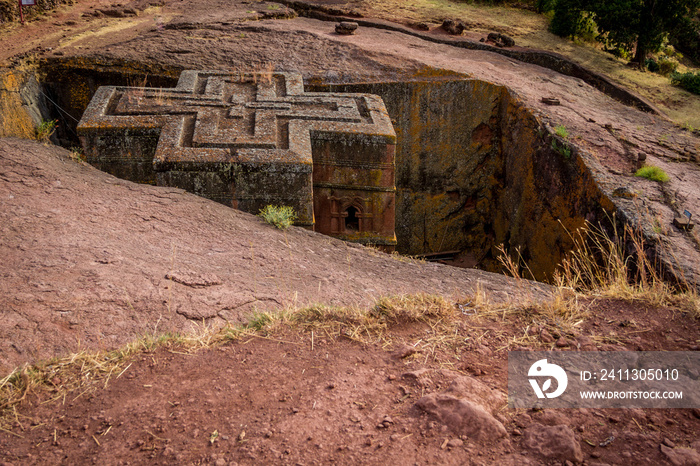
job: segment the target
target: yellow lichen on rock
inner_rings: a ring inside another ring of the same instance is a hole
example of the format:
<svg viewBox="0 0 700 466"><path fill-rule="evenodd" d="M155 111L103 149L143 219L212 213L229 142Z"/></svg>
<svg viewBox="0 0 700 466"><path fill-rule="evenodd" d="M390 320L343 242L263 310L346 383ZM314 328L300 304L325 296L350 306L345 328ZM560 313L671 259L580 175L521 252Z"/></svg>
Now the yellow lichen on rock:
<svg viewBox="0 0 700 466"><path fill-rule="evenodd" d="M11 71L5 71L0 73L0 137L16 137L32 139L35 137L35 129L33 121L22 101L20 93L24 78L16 73Z"/></svg>

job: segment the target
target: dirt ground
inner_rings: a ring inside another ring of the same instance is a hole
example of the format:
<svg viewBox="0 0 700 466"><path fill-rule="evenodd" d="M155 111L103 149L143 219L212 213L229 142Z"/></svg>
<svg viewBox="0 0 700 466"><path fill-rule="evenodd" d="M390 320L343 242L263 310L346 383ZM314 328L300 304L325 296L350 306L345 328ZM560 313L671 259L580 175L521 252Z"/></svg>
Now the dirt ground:
<svg viewBox="0 0 700 466"><path fill-rule="evenodd" d="M642 409L511 410L505 407L507 349L526 349L677 350L697 349L700 333L694 318L669 309L619 301L592 301L582 329L562 335L551 322L533 326L528 316L507 318L464 316L455 322L455 338L445 342L443 332L431 324L396 324L382 335L359 342L346 337L284 329L272 333L248 334L232 344L190 353L174 345L137 355L116 378L98 380L68 394L57 389L30 394L0 435L0 459L9 464L385 464L392 461L402 464L534 465L545 464L631 465L636 464L697 464L700 411L685 409L666 410ZM468 419L468 428L422 409L424 400L441 395L458 384L468 384L477 399L505 429L505 437L492 436L484 426L488 419ZM566 338L570 346L563 348L543 341L542 330ZM545 448L530 439L538 431L545 439ZM569 436L559 437L551 432L565 431Z"/></svg>
<svg viewBox="0 0 700 466"><path fill-rule="evenodd" d="M634 302L598 299L584 303L588 311L580 324L570 327L532 311L496 316L461 307L462 316L446 323L400 323L358 342L349 337L284 328L275 332L247 333L232 343L195 352L172 344L124 362L123 372L82 385L78 391L64 392L62 379L46 381L47 390L31 390L21 403L5 406L0 431L0 460L8 464L373 464L392 462L403 464L700 464L700 410L510 410L505 407L507 351L517 349L604 350L698 350L700 331L695 314ZM77 162L63 149L11 138L0 142L0 377L20 365L87 349L115 349L145 334L173 331L192 332L245 322L254 311L318 304L368 307L381 296L429 292L465 306L480 292L493 302L543 302L552 289L483 272L397 258L294 228L283 233L248 215L174 189L149 187L119 180ZM231 69L272 65L331 81L386 79L414 73L427 66L448 69L511 87L550 126L565 125L575 140L589 150L604 190L628 185L645 193L645 206L671 217L677 208L700 206L699 139L662 118L625 107L577 79L487 52L465 50L383 30L363 28L354 36L337 36L330 23L306 18L274 19L294 16L285 6L270 2L116 2L89 0L62 8L23 27L4 24L0 30L0 61L9 66L31 56L127 59L179 68ZM429 409L429 402L465 386L471 387L468 396L481 410L475 418L452 421ZM674 178L666 190L630 176L630 152L645 151ZM668 241L681 259L700 264L697 244L669 231ZM540 101L543 95L560 97L563 105L549 108Z"/></svg>
<svg viewBox="0 0 700 466"><path fill-rule="evenodd" d="M374 297L423 291L444 296L461 309L461 316L447 322L397 323L381 333L354 337L348 332L305 331L286 327L268 332L246 333L232 343L195 352L175 344L139 353L108 374L87 370L78 389L66 391L69 373L48 379L43 389L31 389L22 402L7 407L0 429L0 460L9 464L378 464L390 461L421 464L660 464L697 464L700 410L511 410L505 406L508 350L698 350L700 331L695 314L640 303L601 299L584 302L585 316L578 325L564 326L557 318L521 308L528 301L545 302L549 288L483 272L401 259L294 228L284 234L251 216L174 189L138 185L115 178L70 158L68 150L24 140L0 140L0 195L2 199L2 354L5 373L15 364L84 349L112 349L149 332L202 332L219 324L246 321L253 310L311 303L371 306ZM471 399L488 412L456 423L420 406L467 383ZM502 315L480 311L471 305L478 291L495 302L515 301L521 311Z"/></svg>
<svg viewBox="0 0 700 466"><path fill-rule="evenodd" d="M258 218L179 190L143 185L121 180L70 158L70 151L21 139L0 139L1 257L0 305L3 309L0 330L0 367L5 373L20 364L74 351L79 347L112 349L148 332L185 331L204 326L244 323L252 312L313 304L366 306L382 296L424 292L460 299L479 287L497 299L536 299L545 296L549 287L533 284L524 291L505 276L401 258L294 227L286 231L276 230Z"/></svg>

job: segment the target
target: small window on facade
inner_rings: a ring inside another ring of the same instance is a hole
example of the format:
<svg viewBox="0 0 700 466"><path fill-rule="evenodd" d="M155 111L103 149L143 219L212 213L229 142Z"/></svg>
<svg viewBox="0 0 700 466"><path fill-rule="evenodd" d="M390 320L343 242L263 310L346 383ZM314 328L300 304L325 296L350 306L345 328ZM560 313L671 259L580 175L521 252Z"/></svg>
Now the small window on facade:
<svg viewBox="0 0 700 466"><path fill-rule="evenodd" d="M359 231L359 210L353 206L349 206L346 211L347 215L345 218L345 230L348 232L355 232Z"/></svg>

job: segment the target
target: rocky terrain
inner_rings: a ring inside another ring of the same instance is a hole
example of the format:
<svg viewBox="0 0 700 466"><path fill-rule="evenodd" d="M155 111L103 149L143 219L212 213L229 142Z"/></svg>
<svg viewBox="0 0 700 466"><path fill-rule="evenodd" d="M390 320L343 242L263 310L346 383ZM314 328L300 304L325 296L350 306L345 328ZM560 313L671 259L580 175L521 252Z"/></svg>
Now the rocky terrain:
<svg viewBox="0 0 700 466"><path fill-rule="evenodd" d="M596 183L600 207L644 232L652 255L663 264L666 275L691 283L700 283L696 265L700 260L698 230L683 232L672 226L673 219L700 204L698 154L700 143L694 133L679 130L647 102L624 90L617 92L604 77L567 73L568 66L563 58L534 58L516 47L507 50L445 33L440 27L426 32L364 19L378 27L362 27L354 36L334 33L334 23L296 15L288 6L267 2L235 3L227 9L182 3L154 7L144 3L119 4L116 8L134 10L139 14L118 18L92 13L107 5L87 2L54 18L37 21L23 30L6 30L9 46L0 58L17 61L20 56L39 58L46 72L60 77L62 70L79 69L102 73L110 69L176 77L181 69L273 69L301 71L307 82L341 83L404 80L438 69L465 74L474 79L507 86L550 134L563 127L566 137L557 144L570 146ZM75 124L92 93L83 82L66 96L68 115L61 113L67 127ZM544 231L552 231L558 216L571 231L582 225L583 215L573 222L566 219L576 207L550 206L549 218L528 213L528 222L544 222ZM670 181L662 184L633 176L642 153L646 164L662 168L670 175ZM511 247L535 249L539 246L521 236ZM559 229L556 242L566 242L567 233ZM561 105L547 105L542 98L556 98ZM462 47L464 43L479 44L476 49ZM75 76L68 73L64 79L73 83ZM634 104L650 111L637 110Z"/></svg>
<svg viewBox="0 0 700 466"><path fill-rule="evenodd" d="M583 298L577 306L557 305L549 287L489 273L399 258L295 228L282 232L249 215L178 190L133 184L95 170L64 149L19 139L1 141L0 192L2 199L2 367L7 374L14 366L59 355L39 372L17 372L13 380L19 387L23 373L39 378L22 397L10 397L0 429L0 458L9 464L81 463L136 464L382 463L390 460L437 464L635 464L645 462L692 465L698 458L695 434L700 426L699 410L512 410L505 405L507 351L512 350L697 350L700 336L695 313L679 308L616 300ZM391 320L384 324L348 319L335 326L312 319L302 326L270 326L254 312L302 309L312 304L370 309L381 296L414 295L423 291L432 297L396 301L398 309L417 308L427 318ZM252 320L256 327L234 332L224 340L216 337L216 327ZM110 350L137 340L143 349L123 358L93 350ZM192 336L189 341L159 339L170 331Z"/></svg>
<svg viewBox="0 0 700 466"><path fill-rule="evenodd" d="M700 464L700 410L511 410L505 404L507 351L517 349L601 350L698 350L698 312L686 307L580 296L562 307L557 289L485 272L411 260L352 245L296 228L281 232L251 216L174 189L137 185L99 172L65 149L22 139L0 138L0 336L0 367L3 375L24 364L64 356L41 374L50 374L28 390L28 369L0 381L9 398L0 400L0 459L10 464L80 463L295 464L415 462L437 464ZM299 2L149 2L86 1L62 7L23 26L2 24L0 59L5 65L0 96L2 136L31 136L22 96L36 67L128 68L172 78L182 69L273 69L301 71L308 83L350 83L401 80L441 70L504 86L550 132L561 126L569 133L563 138L595 181L603 205L646 235L650 256L659 260L666 275L694 284L700 283L700 245L697 231L683 232L670 224L674 217L700 206L700 140L648 107L646 112L612 98L595 82L483 48L466 48L440 30L420 31L399 25L363 24L354 35L336 35L333 22L298 16ZM146 335L180 332L206 339L220 327L259 319L259 312L306 308L313 304L371 309L378 298L421 293L443 299L444 315L382 323L381 330L287 325L271 328L262 323L231 337L227 344L186 344L175 340L149 347L105 370L91 351L113 350ZM670 182L662 184L633 176L640 152L670 175ZM81 89L74 101L89 99L89 90ZM547 105L542 97L557 98L561 105ZM62 119L80 118L68 109Z"/></svg>
<svg viewBox="0 0 700 466"><path fill-rule="evenodd" d="M298 228L280 232L258 218L176 189L153 187L120 180L69 158L67 150L20 139L5 139L0 142L2 210L2 284L3 320L0 349L0 365L5 373L26 361L35 361L74 351L78 347L112 349L148 332L186 331L204 325L217 327L245 322L254 309L260 311L320 304L335 306L368 306L381 296L421 293L432 293L456 300L475 294L478 286L499 301L543 298L549 292L546 286L533 283L525 290L503 275L403 259Z"/></svg>

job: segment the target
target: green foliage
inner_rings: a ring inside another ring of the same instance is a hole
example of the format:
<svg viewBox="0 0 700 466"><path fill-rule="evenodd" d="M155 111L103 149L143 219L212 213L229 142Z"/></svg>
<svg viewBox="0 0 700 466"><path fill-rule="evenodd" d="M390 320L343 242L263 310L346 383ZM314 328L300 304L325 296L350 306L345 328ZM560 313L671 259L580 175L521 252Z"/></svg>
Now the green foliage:
<svg viewBox="0 0 700 466"><path fill-rule="evenodd" d="M645 0L615 0L609 1L593 0L589 2L592 10L594 12L601 35L600 39L605 44L607 51L618 51L618 56L623 52L629 53L631 51L635 41L639 35L640 22L642 9L640 4Z"/></svg>
<svg viewBox="0 0 700 466"><path fill-rule="evenodd" d="M652 72L658 72L660 68L658 63L655 59L651 58L647 58L645 62L645 65L648 70Z"/></svg>
<svg viewBox="0 0 700 466"><path fill-rule="evenodd" d="M613 46L605 45L603 48L604 51L624 60L630 60L632 57L630 49L620 46Z"/></svg>
<svg viewBox="0 0 700 466"><path fill-rule="evenodd" d="M590 43L598 38L598 30L593 13L586 10L586 0L557 0L553 9L554 13L550 26L550 31L562 37L576 38Z"/></svg>
<svg viewBox="0 0 700 466"><path fill-rule="evenodd" d="M568 145L564 144L560 145L557 144L556 139L553 139L551 145L552 149L554 150L561 155L566 159L569 159L571 156L571 149Z"/></svg>
<svg viewBox="0 0 700 466"><path fill-rule="evenodd" d="M645 178L650 180L659 182L664 183L669 181L670 179L664 170L659 167L646 165L640 168L635 174L635 176Z"/></svg>
<svg viewBox="0 0 700 466"><path fill-rule="evenodd" d="M550 24L550 31L553 33L562 37L568 37L572 38L578 34L580 24L583 20L583 1L579 0L557 0L553 9L554 15Z"/></svg>
<svg viewBox="0 0 700 466"><path fill-rule="evenodd" d="M36 131L36 136L37 140L42 141L48 143L56 128L58 120L43 120L37 128Z"/></svg>
<svg viewBox="0 0 700 466"><path fill-rule="evenodd" d="M678 25L669 32L669 41L679 50L696 62L700 62L700 17L696 16L695 18L686 17L682 18Z"/></svg>
<svg viewBox="0 0 700 466"><path fill-rule="evenodd" d="M537 12L540 13L545 13L554 10L555 6L557 2L556 0L537 0L536 3L535 7Z"/></svg>
<svg viewBox="0 0 700 466"><path fill-rule="evenodd" d="M689 123L687 122L685 122L680 125L682 129L688 131L693 132L697 129Z"/></svg>
<svg viewBox="0 0 700 466"><path fill-rule="evenodd" d="M645 62L645 66L649 71L656 72L665 76L675 72L679 65L679 59L682 59L683 55L677 52L673 46L666 44L661 47L661 52L657 58L647 58Z"/></svg>
<svg viewBox="0 0 700 466"><path fill-rule="evenodd" d="M612 51L619 56L626 57L635 48L634 60L644 67L647 54L659 50L669 32L688 22L697 12L700 5L700 0L557 0L554 9L554 16L550 25L550 30L557 35L568 37L592 35L593 31L597 31L597 39L604 43L607 50Z"/></svg>
<svg viewBox="0 0 700 466"><path fill-rule="evenodd" d="M586 42L593 42L597 40L599 35L597 24L595 21L593 13L585 11L580 15L577 27L576 37Z"/></svg>
<svg viewBox="0 0 700 466"><path fill-rule="evenodd" d="M675 58L679 59L679 60L683 58L683 54L679 52L677 52L674 46L667 43L664 43L666 44L662 46L661 51L664 55L670 58Z"/></svg>
<svg viewBox="0 0 700 466"><path fill-rule="evenodd" d="M683 88L692 93L700 95L700 71L694 73L693 72L681 73L675 72L671 73L670 78L672 84Z"/></svg>
<svg viewBox="0 0 700 466"><path fill-rule="evenodd" d="M288 206L275 206L269 205L260 211L259 215L268 223L280 229L284 230L290 227L293 223L297 216L293 208Z"/></svg>
<svg viewBox="0 0 700 466"><path fill-rule="evenodd" d="M565 126L561 125L558 125L555 129L555 133L559 136L566 139L569 135L568 131Z"/></svg>
<svg viewBox="0 0 700 466"><path fill-rule="evenodd" d="M662 56L658 61L659 73L665 76L667 76L672 73L675 72L679 65L679 63L676 59L665 56Z"/></svg>

